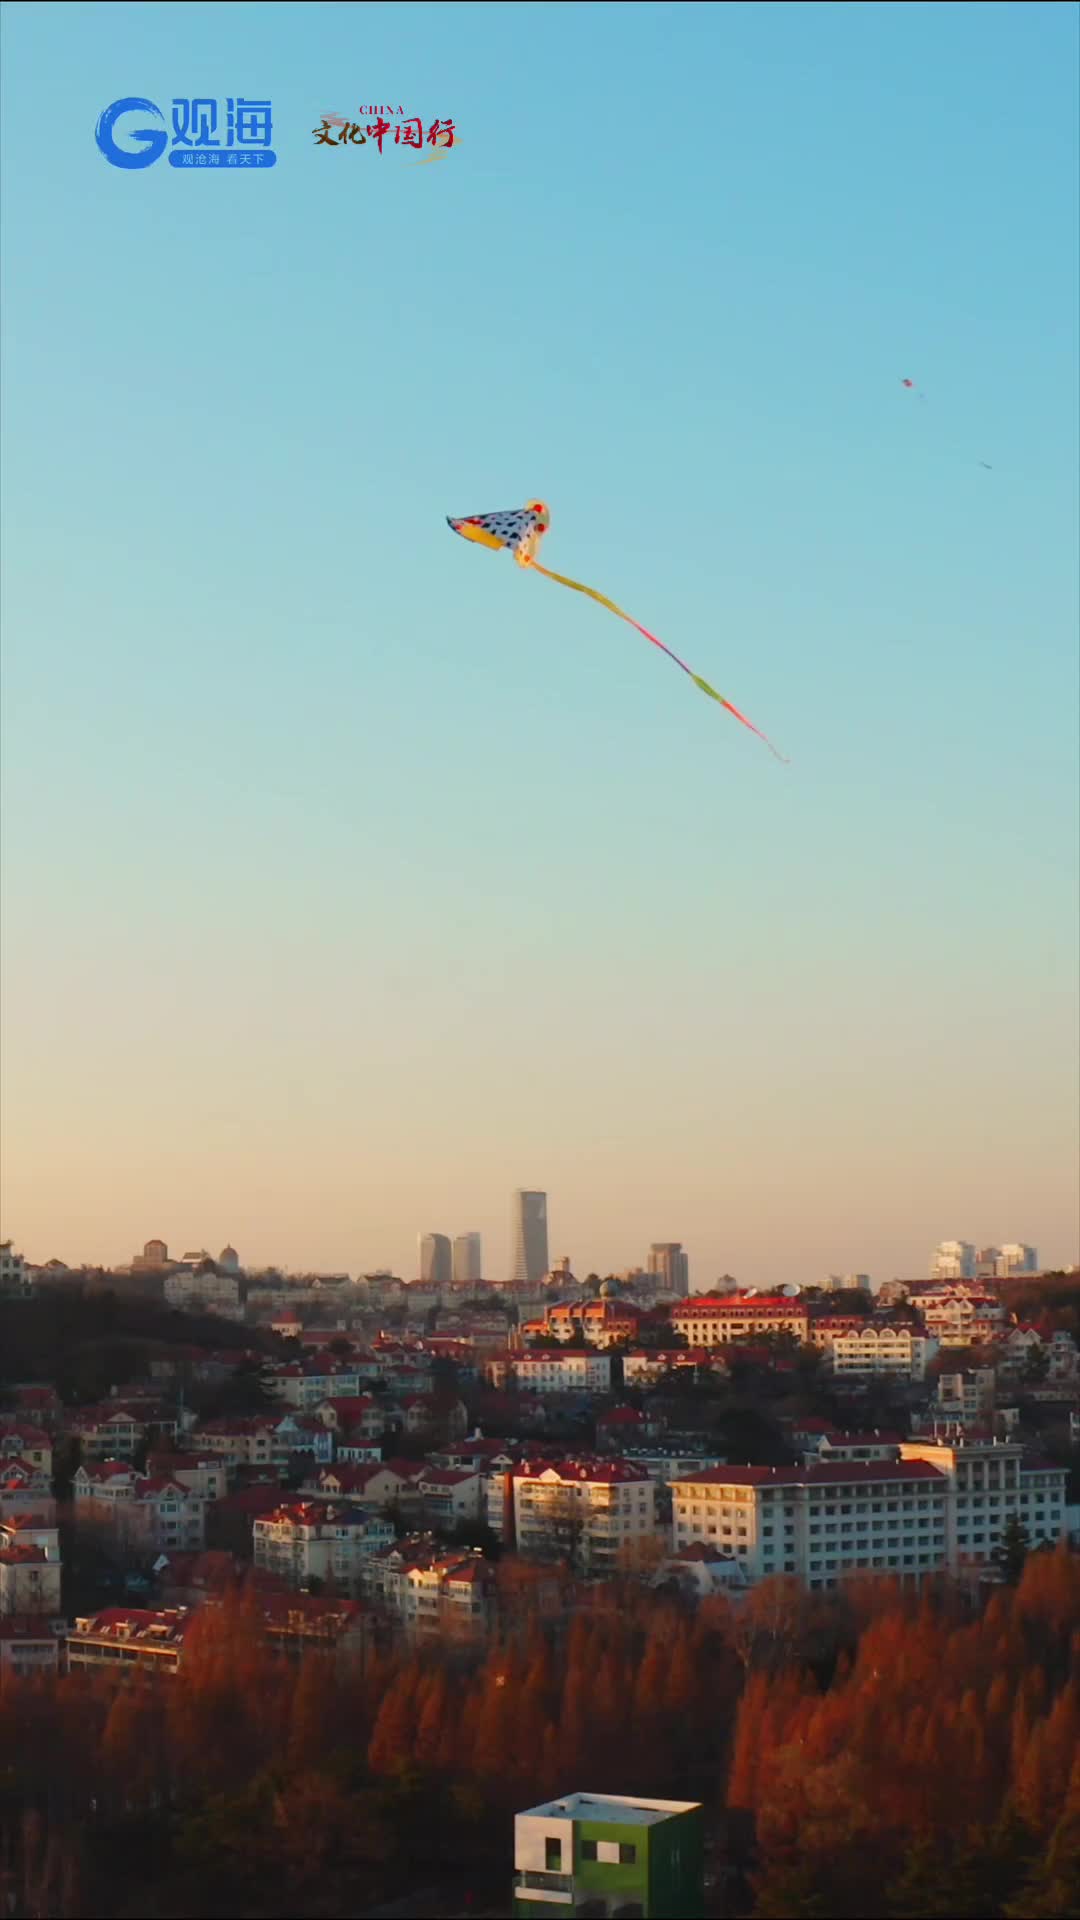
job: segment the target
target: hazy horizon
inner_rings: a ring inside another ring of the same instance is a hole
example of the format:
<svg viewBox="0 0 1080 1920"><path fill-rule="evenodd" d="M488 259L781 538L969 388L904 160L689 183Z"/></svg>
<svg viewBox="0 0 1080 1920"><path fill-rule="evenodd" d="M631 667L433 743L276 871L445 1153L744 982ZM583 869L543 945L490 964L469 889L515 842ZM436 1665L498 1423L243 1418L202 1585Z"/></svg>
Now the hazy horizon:
<svg viewBox="0 0 1080 1920"><path fill-rule="evenodd" d="M480 1230L490 1278L508 1272L511 1191L534 1182L550 1195L549 1251L583 1273L643 1264L652 1240L682 1239L697 1290L727 1271L751 1285L851 1271L914 1278L942 1238L1027 1239L1052 1266L1078 1258L1078 637L1077 12L1054 4L682 5L544 7L516 42L471 7L38 4L4 9L3 106L3 1232L30 1256L125 1261L151 1236L298 1267L412 1272L418 1232ZM131 92L169 108L174 94L271 100L277 166L228 176L110 167L93 144L101 110ZM792 760L785 768L659 653L600 607L453 536L444 516L507 509L535 496L551 504L545 563L614 597L748 715ZM457 125L462 146L437 166L314 145L317 122L375 97Z"/></svg>

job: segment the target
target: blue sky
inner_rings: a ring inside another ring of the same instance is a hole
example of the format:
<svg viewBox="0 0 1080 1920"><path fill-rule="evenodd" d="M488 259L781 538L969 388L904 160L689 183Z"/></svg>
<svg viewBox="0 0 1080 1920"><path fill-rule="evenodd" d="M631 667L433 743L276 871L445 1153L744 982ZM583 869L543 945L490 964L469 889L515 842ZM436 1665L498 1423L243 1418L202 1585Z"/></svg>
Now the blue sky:
<svg viewBox="0 0 1080 1920"><path fill-rule="evenodd" d="M654 1238L683 1238L695 1280L919 1271L939 1237L1034 1239L1049 1259L1076 1259L1077 598L1077 10L1070 5L289 6L35 5L4 9L4 1225L33 1256L120 1258L151 1234L289 1263L412 1270L417 1231L483 1229L490 1272L504 1270L510 1189L547 1186L554 1241L584 1270L632 1263ZM110 168L92 140L101 109L121 95L270 98L277 167L233 176ZM539 494L553 509L544 561L616 598L734 701L792 758L788 769L603 610L451 536L443 516L509 507ZM435 166L313 144L319 118L375 100L456 122L462 147Z"/></svg>

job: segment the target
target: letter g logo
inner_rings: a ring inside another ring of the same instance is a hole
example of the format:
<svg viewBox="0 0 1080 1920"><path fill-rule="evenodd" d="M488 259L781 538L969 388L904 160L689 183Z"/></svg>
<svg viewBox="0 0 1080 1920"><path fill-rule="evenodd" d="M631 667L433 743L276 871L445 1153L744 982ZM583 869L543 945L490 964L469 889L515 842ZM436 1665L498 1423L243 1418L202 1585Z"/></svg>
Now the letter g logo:
<svg viewBox="0 0 1080 1920"><path fill-rule="evenodd" d="M144 128L132 131L128 137L142 144L139 152L116 146L113 135L114 126L122 115L135 111L150 114L163 123L164 117L154 103L138 97L127 97L114 102L101 115L95 128L95 139L101 153L114 166L130 170L148 167L161 156L168 142L167 132L156 128Z"/></svg>

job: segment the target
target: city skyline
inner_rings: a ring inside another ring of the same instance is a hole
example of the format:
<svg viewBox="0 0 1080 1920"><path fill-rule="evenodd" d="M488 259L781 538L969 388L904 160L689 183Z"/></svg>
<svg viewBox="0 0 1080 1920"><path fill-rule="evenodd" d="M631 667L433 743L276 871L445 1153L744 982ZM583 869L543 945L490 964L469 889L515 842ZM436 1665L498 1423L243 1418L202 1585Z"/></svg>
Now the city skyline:
<svg viewBox="0 0 1080 1920"><path fill-rule="evenodd" d="M41 152L41 99L55 128L41 161L3 169L5 490L0 866L4 1229L44 1254L127 1258L131 1220L292 1265L412 1267L421 1223L471 1221L495 1273L512 1267L505 1194L542 1177L580 1271L635 1264L665 1234L682 1240L693 1277L923 1271L928 1248L955 1233L1025 1232L1046 1261L1075 1258L1077 1212L1077 221L1075 8L638 5L546 8L527 60L510 64L484 13L431 5L391 9L279 5L255 16L233 5L5 9L3 138L12 157ZM110 167L93 141L98 116L130 87L162 107L195 81L213 95L255 89L272 104L276 166L245 178ZM453 114L461 150L430 168L315 146L311 131L336 73L383 74ZM612 596L781 745L786 768L620 620L450 536L445 518L537 498L549 503L551 566ZM636 137L631 101L675 103ZM210 317L194 324L186 287L204 289Z"/></svg>
<svg viewBox="0 0 1080 1920"><path fill-rule="evenodd" d="M644 1274L671 1271L677 1280L687 1279L689 1293L704 1292L732 1273L741 1285L764 1287L792 1282L802 1285L826 1285L842 1271L863 1282L869 1275L875 1288L892 1279L994 1277L985 1256L992 1254L1027 1254L1029 1261L998 1263L997 1277L1023 1278L1024 1272L1068 1270L1080 1265L1080 1248L1076 1244L1052 1258L1038 1241L964 1241L943 1239L937 1246L892 1267L860 1262L831 1273L827 1265L799 1258L780 1267L767 1253L762 1265L740 1271L721 1253L714 1261L695 1264L684 1242L647 1242L644 1246L628 1244L624 1236L613 1234L589 1240L595 1257L571 1256L571 1269L579 1280L592 1271L600 1276L637 1270ZM236 1254L236 1235L226 1235L221 1253L208 1256L229 1270L275 1269L291 1273L346 1272L356 1276L385 1270L410 1283L425 1278L425 1243L443 1242L440 1286L465 1276L457 1271L457 1250L469 1241L475 1254L486 1242L486 1235L474 1230L454 1237L433 1233L412 1236L413 1254L400 1260L357 1254L355 1247L343 1249L340 1258L315 1259L299 1247L291 1258L269 1247L258 1234ZM127 1230L122 1228L110 1241L125 1251L91 1254L50 1241L33 1247L5 1226L0 1238L36 1266L56 1257L77 1266L144 1267L146 1248L167 1249L170 1261L196 1258L188 1249L192 1236L160 1234L147 1238L143 1254L132 1255ZM468 1277L502 1282L514 1278L517 1254L514 1218L504 1235L505 1257L487 1271L470 1271ZM955 1246L972 1255L954 1270L939 1261L942 1248ZM201 1248L208 1241L216 1245L216 1234L194 1236ZM550 1249L545 1237L546 1273L552 1272ZM619 1257L603 1254L604 1244L619 1248ZM536 1190L515 1190L514 1201L522 1194L537 1198Z"/></svg>

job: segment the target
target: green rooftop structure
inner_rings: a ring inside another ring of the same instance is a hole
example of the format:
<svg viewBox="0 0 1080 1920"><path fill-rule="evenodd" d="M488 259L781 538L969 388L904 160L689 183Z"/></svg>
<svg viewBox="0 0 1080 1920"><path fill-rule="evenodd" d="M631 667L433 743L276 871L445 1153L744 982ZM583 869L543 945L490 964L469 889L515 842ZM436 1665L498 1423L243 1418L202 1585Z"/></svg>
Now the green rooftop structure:
<svg viewBox="0 0 1080 1920"><path fill-rule="evenodd" d="M704 1907L703 1816L701 1803L596 1794L574 1793L522 1812L515 1817L514 1915L556 1920L560 1914L648 1920L699 1920Z"/></svg>

